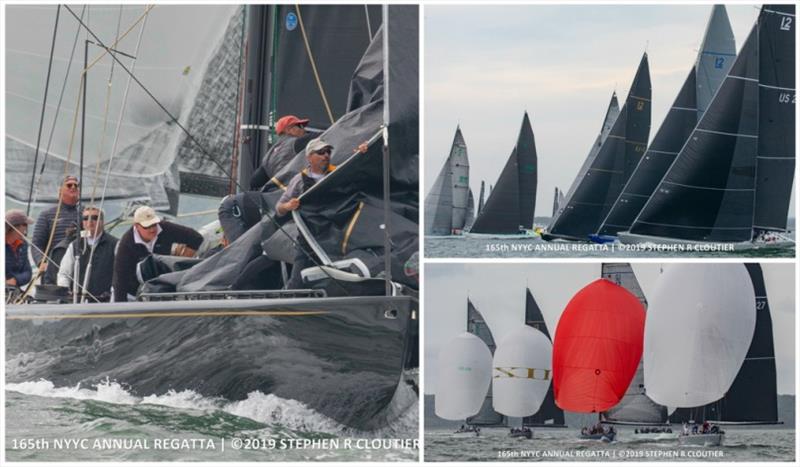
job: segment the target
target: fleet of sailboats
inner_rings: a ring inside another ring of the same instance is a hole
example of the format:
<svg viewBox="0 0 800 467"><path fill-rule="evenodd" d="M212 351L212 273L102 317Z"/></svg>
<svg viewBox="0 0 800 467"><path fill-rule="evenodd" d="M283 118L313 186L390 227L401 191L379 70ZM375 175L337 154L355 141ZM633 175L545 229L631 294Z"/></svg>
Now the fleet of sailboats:
<svg viewBox="0 0 800 467"><path fill-rule="evenodd" d="M449 420L471 420L473 414L486 412L489 401L497 416L523 417L523 427L564 427L564 411L598 414L598 425L631 425L636 433L627 435L635 439L670 441L686 445L718 445L724 442L724 431L719 427L727 425L779 424L774 349L771 318L760 264L668 264L661 269L652 297L647 300L629 263L603 263L600 278L575 293L559 317L554 341L551 345L542 314L530 291L526 291L526 326L516 327L503 338L495 351L489 350L494 341L483 317L470 305L473 322L471 340L482 356L482 370L469 370L470 378L481 375L477 393L468 387L470 405ZM475 364L451 363L454 343L450 342L439 358L449 366L441 368L436 401L453 400L463 382L447 373L459 368L475 368ZM683 433L681 427L673 431L669 424L712 422L711 432ZM613 441L618 432L607 428L596 433L583 431L581 438ZM493 352L492 386L488 386L488 359ZM455 338L462 341L470 332ZM677 344L673 337L683 336Z"/></svg>

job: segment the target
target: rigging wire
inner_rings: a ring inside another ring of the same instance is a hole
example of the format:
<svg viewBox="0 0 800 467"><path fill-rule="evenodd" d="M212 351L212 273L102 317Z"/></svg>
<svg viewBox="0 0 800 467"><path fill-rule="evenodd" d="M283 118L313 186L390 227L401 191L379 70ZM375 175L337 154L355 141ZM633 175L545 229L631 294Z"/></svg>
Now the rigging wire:
<svg viewBox="0 0 800 467"><path fill-rule="evenodd" d="M300 12L300 5L296 3L296 9L299 23L304 43L312 69L313 74L317 84L320 94L331 124L335 123L335 120L332 112L323 86L316 65L315 61L308 39L301 13Z"/></svg>
<svg viewBox="0 0 800 467"><path fill-rule="evenodd" d="M32 197L32 202L35 203L37 198L50 152L53 139L65 92L69 77L80 32L80 28L77 28L75 34L71 51L60 93L58 102L55 111L47 145L45 151L43 161ZM85 15L87 7L84 5L81 10L81 19ZM35 174L35 166L34 171Z"/></svg>
<svg viewBox="0 0 800 467"><path fill-rule="evenodd" d="M373 38L373 34L371 26L370 18L369 9L367 4L364 4L365 16L368 35L369 36L368 38L370 42Z"/></svg>
<svg viewBox="0 0 800 467"><path fill-rule="evenodd" d="M67 176L72 156L72 152L75 139L75 133L77 126L80 105L85 91L85 82L87 71L108 53L108 48L103 45L106 51L96 58L92 63L82 70L76 98L75 110L73 120L68 146L66 159L62 176L62 180ZM59 195L53 222L43 255L37 267L36 277L31 282L32 285L43 272L43 268L46 263L47 255L51 249L63 203L59 191ZM98 42L102 42L97 37L81 19L71 10L68 5L63 6L75 17L87 33L92 35ZM141 16L120 38L124 38L145 16ZM23 295L20 300L24 299L30 292L33 287L29 286ZM112 58L117 61L116 55L111 54ZM146 12L153 7L151 6L146 9ZM112 46L116 46L116 41Z"/></svg>
<svg viewBox="0 0 800 467"><path fill-rule="evenodd" d="M36 173L36 169L38 162L41 139L46 109L47 99L50 82L53 61L61 7L58 4L54 25L51 45L45 84L43 100L37 137L33 171L29 188L28 201L26 209L26 215L30 215L31 203Z"/></svg>

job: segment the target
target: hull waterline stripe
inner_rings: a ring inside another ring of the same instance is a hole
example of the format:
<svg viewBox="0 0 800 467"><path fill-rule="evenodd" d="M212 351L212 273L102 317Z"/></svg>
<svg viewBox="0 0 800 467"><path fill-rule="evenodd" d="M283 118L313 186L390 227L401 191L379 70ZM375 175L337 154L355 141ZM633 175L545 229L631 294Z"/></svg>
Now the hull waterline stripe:
<svg viewBox="0 0 800 467"><path fill-rule="evenodd" d="M774 10L764 9L763 11L770 13L786 16L795 17L795 14L788 13Z"/></svg>
<svg viewBox="0 0 800 467"><path fill-rule="evenodd" d="M782 156L784 157L776 156L757 156L757 159L778 160L795 160L795 156Z"/></svg>
<svg viewBox="0 0 800 467"><path fill-rule="evenodd" d="M138 313L121 313L117 314L111 313L83 314L37 315L15 316L6 316L6 320L44 320L67 319L104 319L127 318L164 318L187 317L202 317L255 316L269 317L280 316L316 316L329 314L331 312L323 311L306 311L302 312L282 311L237 311L221 312L174 312Z"/></svg>
<svg viewBox="0 0 800 467"><path fill-rule="evenodd" d="M696 111L699 109L695 108L690 108L675 106L674 106L670 109L673 110L677 110L692 111Z"/></svg>
<svg viewBox="0 0 800 467"><path fill-rule="evenodd" d="M670 151L666 151L650 149L646 152L650 153L654 153L668 155L677 155L680 153L678 152Z"/></svg>

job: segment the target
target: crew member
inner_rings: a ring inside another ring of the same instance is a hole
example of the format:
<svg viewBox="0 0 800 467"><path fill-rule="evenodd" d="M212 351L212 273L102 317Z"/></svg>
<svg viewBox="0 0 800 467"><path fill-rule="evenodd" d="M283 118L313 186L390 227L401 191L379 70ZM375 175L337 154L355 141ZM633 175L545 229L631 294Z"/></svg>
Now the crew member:
<svg viewBox="0 0 800 467"><path fill-rule="evenodd" d="M79 294L84 295L83 287L85 283L88 266L91 258L90 276L86 288L86 297L91 301L101 301L106 302L110 300L116 246L119 240L109 233L104 232L104 212L95 206L84 208L82 218L83 234L68 246L61 262L57 280L58 286L73 288L73 283L77 281ZM76 248L79 253L79 274L73 281L75 256Z"/></svg>
<svg viewBox="0 0 800 467"><path fill-rule="evenodd" d="M308 143L305 151L307 160L307 167L293 177L289 183L286 190L276 204L276 212L278 216L284 216L290 212L300 208L300 195L308 190L336 168L330 162L333 146L327 143L320 138L316 138ZM297 242L297 249L291 275L285 288L290 289L301 288L303 284L301 274L302 269L314 266L319 260L309 247L302 235L298 235ZM365 153L369 147L363 142L356 150L360 153ZM313 260L308 255L314 255Z"/></svg>
<svg viewBox="0 0 800 467"><path fill-rule="evenodd" d="M151 207L143 206L137 209L134 214L134 224L121 238L118 245L114 262L113 283L114 301L119 302L134 299L139 285L136 275L136 268L138 263L151 254L170 255L192 257L203 242L203 236L193 229L170 222L162 220Z"/></svg>
<svg viewBox="0 0 800 467"><path fill-rule="evenodd" d="M58 193L61 206L55 205L43 211L39 216L36 221L31 242L34 247L31 252L34 260L41 272L45 272L47 268L47 258L43 259L43 255L48 248L48 242L51 249L64 238L69 227L77 230L80 223L80 211L78 206L79 196L79 179L73 175L66 175L63 180ZM55 222L55 231L51 242L50 236ZM58 210L58 218L55 217Z"/></svg>
<svg viewBox="0 0 800 467"><path fill-rule="evenodd" d="M28 257L28 246L25 239L28 230L28 226L34 221L21 210L13 209L7 212L5 216L5 286L20 287L26 284L31 280L32 274L32 269Z"/></svg>

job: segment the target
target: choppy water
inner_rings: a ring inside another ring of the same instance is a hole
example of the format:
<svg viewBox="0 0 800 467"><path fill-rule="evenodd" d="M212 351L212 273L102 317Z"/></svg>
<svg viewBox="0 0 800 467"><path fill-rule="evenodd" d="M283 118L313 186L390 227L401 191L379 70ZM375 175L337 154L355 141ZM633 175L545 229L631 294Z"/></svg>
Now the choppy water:
<svg viewBox="0 0 800 467"><path fill-rule="evenodd" d="M578 429L535 429L533 439L509 438L507 429L482 429L480 438L454 438L452 429L426 430L424 456L425 461L603 461L609 462L626 461L688 461L692 462L769 461L795 461L795 431L791 429L774 429L725 427L726 434L722 447L679 447L676 441L638 441L632 439L633 428L619 428L618 440L612 443L578 439Z"/></svg>
<svg viewBox="0 0 800 467"><path fill-rule="evenodd" d="M342 426L295 401L255 392L242 401L206 398L192 391L172 392L140 398L132 395L117 383L106 383L92 389L54 387L51 382L43 381L6 385L6 459L12 461L317 461L418 461L418 450L414 442L418 436L418 404L414 403L390 426L375 432L359 432ZM417 397L410 388L403 386L404 397Z"/></svg>
<svg viewBox="0 0 800 467"><path fill-rule="evenodd" d="M569 257L646 257L650 258L673 257L756 257L760 258L783 257L795 257L795 247L766 248L738 251L694 251L688 252L648 250L641 250L639 245L628 246L617 244L602 245L589 243L571 242L547 242L538 237L501 236L491 237L452 236L448 237L426 237L424 255L430 258L507 258L532 257L560 258Z"/></svg>

